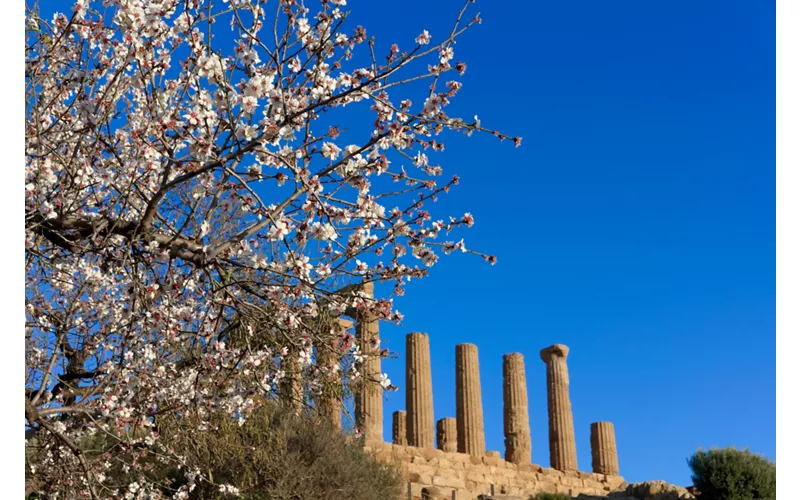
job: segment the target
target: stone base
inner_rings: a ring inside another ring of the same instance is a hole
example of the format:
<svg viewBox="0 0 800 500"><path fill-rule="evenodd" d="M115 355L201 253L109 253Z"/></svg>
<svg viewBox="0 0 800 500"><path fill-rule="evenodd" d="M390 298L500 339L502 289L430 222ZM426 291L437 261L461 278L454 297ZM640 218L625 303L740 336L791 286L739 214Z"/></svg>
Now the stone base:
<svg viewBox="0 0 800 500"><path fill-rule="evenodd" d="M422 500L423 488L430 488L432 493L450 499L454 490L458 500L471 500L483 495L487 497L520 496L526 499L540 492L567 493L575 497L581 494L604 497L626 484L622 477L580 472L563 472L530 464L517 465L506 461L495 454L479 457L463 453L445 452L441 450L398 445L382 442L370 442L364 449L382 463L393 463L400 471L403 478L411 483L412 500ZM403 500L408 497L404 492Z"/></svg>

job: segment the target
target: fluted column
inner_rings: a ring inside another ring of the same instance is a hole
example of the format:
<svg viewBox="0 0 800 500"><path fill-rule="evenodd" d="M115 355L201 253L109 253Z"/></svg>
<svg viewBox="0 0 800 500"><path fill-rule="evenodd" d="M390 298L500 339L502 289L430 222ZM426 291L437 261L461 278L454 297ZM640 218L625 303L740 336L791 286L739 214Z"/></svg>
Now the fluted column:
<svg viewBox="0 0 800 500"><path fill-rule="evenodd" d="M480 378L477 347L473 344L458 344L456 348L456 408L458 451L476 456L483 456L485 452L485 445Z"/></svg>
<svg viewBox="0 0 800 500"><path fill-rule="evenodd" d="M325 399L321 409L321 414L330 424L335 429L341 429L341 402L338 397L330 397Z"/></svg>
<svg viewBox="0 0 800 500"><path fill-rule="evenodd" d="M611 422L595 422L590 425L590 436L592 456L592 470L596 473L608 475L619 475L619 469L614 427Z"/></svg>
<svg viewBox="0 0 800 500"><path fill-rule="evenodd" d="M318 414L336 429L341 429L341 406L342 388L340 368L340 355L339 340L344 333L353 327L353 322L343 318L337 318L334 324L322 323L320 334L324 338L326 334L324 330L328 328L331 339L327 346L318 344L316 351L316 359L318 368L322 371L323 386L316 400Z"/></svg>
<svg viewBox="0 0 800 500"><path fill-rule="evenodd" d="M406 411L402 410L398 410L393 413L392 417L392 440L393 444L402 445L408 445L406 428L407 416Z"/></svg>
<svg viewBox="0 0 800 500"><path fill-rule="evenodd" d="M329 422L336 429L341 429L341 383L339 379L340 375L336 365L337 361L333 361L335 357L332 353L326 350L318 350L318 364L320 368L324 370L323 382L323 386L317 401L317 410L321 417Z"/></svg>
<svg viewBox="0 0 800 500"><path fill-rule="evenodd" d="M530 464L531 456L531 437L530 433L528 399L523 354L517 353L503 355L503 388L504 410L505 461L520 464Z"/></svg>
<svg viewBox="0 0 800 500"><path fill-rule="evenodd" d="M432 386L430 360L429 340L426 334L414 332L407 335L406 350L406 379L407 439L408 445L417 447L434 448L434 426Z"/></svg>
<svg viewBox="0 0 800 500"><path fill-rule="evenodd" d="M557 344L541 350L540 355L547 367L547 385L549 436L550 460L551 467L558 470L566 471L578 470L577 457L572 413L569 395L569 379L566 360L569 351L568 347L562 344Z"/></svg>
<svg viewBox="0 0 800 500"><path fill-rule="evenodd" d="M285 356L282 357L281 363L284 375L281 386L281 395L284 402L294 409L295 414L299 415L303 409L304 403L304 394L301 376L301 370L297 350L291 347Z"/></svg>
<svg viewBox="0 0 800 500"><path fill-rule="evenodd" d="M447 418L443 418L437 421L437 449L447 452L458 452L457 426L457 422L455 418L449 417Z"/></svg>
<svg viewBox="0 0 800 500"><path fill-rule="evenodd" d="M381 367L381 361L379 351L379 332L378 319L369 314L359 313L356 318L356 334L365 360L360 365L360 371L362 378L362 383L356 394L355 401L356 425L361 429L366 440L382 440L383 421L383 412L382 403L383 389L380 385ZM360 290L369 298L374 297L373 283L365 283Z"/></svg>

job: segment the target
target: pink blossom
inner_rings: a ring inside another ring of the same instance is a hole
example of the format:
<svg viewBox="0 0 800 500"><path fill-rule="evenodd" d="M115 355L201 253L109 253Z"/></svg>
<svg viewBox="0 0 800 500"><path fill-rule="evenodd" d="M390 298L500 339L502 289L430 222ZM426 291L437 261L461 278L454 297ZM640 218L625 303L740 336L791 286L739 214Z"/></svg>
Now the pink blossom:
<svg viewBox="0 0 800 500"><path fill-rule="evenodd" d="M340 0L311 5L286 1L277 12L246 0L190 2L78 0L72 17L60 14L43 24L31 9L26 20L26 117L25 121L26 385L27 422L50 447L25 459L54 498L98 497L161 498L147 468L178 466L186 461L178 450L166 449L154 428L153 415L160 411L195 412L198 418L179 432L209 432L219 414L241 425L250 417L256 395L275 398L289 356L299 364L311 391L323 386L325 374L339 373L346 393L365 377L358 369L365 356L351 332L317 327L317 318L366 312L385 322L401 322L390 295L403 295L406 283L425 277L441 256L460 250L495 264L496 257L468 250L460 233L475 222L471 214L448 218L434 202L459 184L455 174L448 183L441 174L460 165L440 165L435 158L453 133L482 133L480 120L468 121L453 114L450 102L458 97L463 83L429 77L449 72L454 56L452 39L423 50L432 38L426 29L415 39L416 48L370 40L364 27L347 25ZM85 455L84 465L64 442L81 442L94 432L128 436L114 451L130 480L109 487L110 457ZM198 484L211 481L203 471L185 469L186 483L173 496L186 499ZM209 38L208 15L232 29L232 46ZM316 354L321 345L331 349L335 359L321 365ZM432 85L421 94L409 82L425 79ZM375 297L356 286L363 281L375 282ZM238 484L221 484L219 491L235 497ZM394 389L386 373L378 381L384 390ZM519 146L522 139L493 133ZM277 14L278 40L270 29ZM459 61L454 69L463 74L466 64ZM371 65L371 51L383 58ZM380 350L380 338L369 347Z"/></svg>
<svg viewBox="0 0 800 500"><path fill-rule="evenodd" d="M430 43L431 39L431 37L427 30L423 30L423 31L415 40L416 43L421 45L425 45Z"/></svg>

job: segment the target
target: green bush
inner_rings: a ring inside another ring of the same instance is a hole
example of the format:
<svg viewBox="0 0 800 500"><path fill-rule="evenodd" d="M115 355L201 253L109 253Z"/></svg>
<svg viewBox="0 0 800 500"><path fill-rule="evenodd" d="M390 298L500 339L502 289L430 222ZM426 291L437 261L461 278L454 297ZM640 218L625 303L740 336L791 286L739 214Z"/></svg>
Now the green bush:
<svg viewBox="0 0 800 500"><path fill-rule="evenodd" d="M776 500L776 465L763 457L745 450L738 450L734 448L720 449L700 450L688 459L688 463L693 473L692 478L693 483L700 493L699 498L703 500Z"/></svg>
<svg viewBox="0 0 800 500"><path fill-rule="evenodd" d="M191 499L204 499L231 498L221 495L216 485L229 484L239 489L239 498L251 500L339 500L345 498L355 500L396 499L402 494L402 484L399 474L394 468L376 461L364 452L362 442L344 434L325 423L311 417L297 417L292 411L268 403L253 412L242 426L222 416L211 421L217 430L205 432L171 432L170 422L163 422L161 432L178 452L186 456L189 469L196 467L209 474L214 484L204 482L192 492Z"/></svg>
<svg viewBox="0 0 800 500"><path fill-rule="evenodd" d="M186 460L181 468L157 460L156 456L143 450L137 462L144 465L150 483L160 485L161 493L169 498L180 487L187 483L186 472L198 470L202 477L188 496L190 500L230 500L235 497L244 500L368 500L401 498L403 483L398 471L388 465L380 463L364 452L362 441L333 428L328 422L309 416L296 416L293 410L262 400L262 404L252 412L241 426L227 415L205 415L209 430L197 431L201 419L190 413L163 415L158 420L159 443ZM98 433L82 441L81 446L88 461L103 460L122 444L120 436ZM124 466L131 463L128 456L112 461L102 485L105 490L120 492L134 479L134 474ZM26 484L32 494L26 498L49 498L47 478L31 478L26 466ZM220 492L221 485L231 485L239 490L233 495ZM26 453L37 452L32 445L28 445Z"/></svg>
<svg viewBox="0 0 800 500"><path fill-rule="evenodd" d="M570 495L562 493L556 493L540 492L535 496L531 496L529 500L572 500L572 497Z"/></svg>

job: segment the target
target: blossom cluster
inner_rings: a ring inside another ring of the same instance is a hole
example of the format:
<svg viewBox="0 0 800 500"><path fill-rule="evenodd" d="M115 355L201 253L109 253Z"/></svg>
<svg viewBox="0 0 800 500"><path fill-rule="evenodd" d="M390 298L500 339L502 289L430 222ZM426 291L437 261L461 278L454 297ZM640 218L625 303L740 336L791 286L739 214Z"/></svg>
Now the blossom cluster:
<svg viewBox="0 0 800 500"><path fill-rule="evenodd" d="M390 284L391 295L403 295L405 282L425 277L441 256L454 251L475 254L494 264L496 258L468 249L463 239L446 235L474 224L473 215L434 217L426 207L458 184L458 176L443 180L444 169L431 158L444 149L444 132L486 132L519 145L519 140L446 113L463 84L444 75L463 75L467 65L456 59L454 39L481 19L461 21L470 1L465 3L453 32L439 38L423 29L404 51L395 43L381 59L361 25L348 32L345 0L322 0L314 13L300 1L280 0L272 15L258 0L78 0L71 12L47 16L29 8L26 15L26 122L25 190L26 232L26 423L32 435L26 472L30 486L69 498L187 498L195 483L214 482L159 439L158 421L166 415L197 415L200 423L187 431L209 430L212 415L222 413L241 423L262 399L281 397L288 376L298 372L309 399L333 378L342 383L344 395L366 382L392 387L387 375L364 382L360 369L365 356L387 354L332 320L344 316L394 322L403 320L391 299L359 292L366 283ZM147 475L154 461L182 468L189 483L174 488ZM89 457L79 451L84 441L110 435L120 444L111 452ZM359 105L374 115L370 122L352 123L350 110ZM411 89L416 80L427 79L431 85L418 96ZM218 491L236 495L236 486L220 483Z"/></svg>

